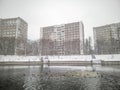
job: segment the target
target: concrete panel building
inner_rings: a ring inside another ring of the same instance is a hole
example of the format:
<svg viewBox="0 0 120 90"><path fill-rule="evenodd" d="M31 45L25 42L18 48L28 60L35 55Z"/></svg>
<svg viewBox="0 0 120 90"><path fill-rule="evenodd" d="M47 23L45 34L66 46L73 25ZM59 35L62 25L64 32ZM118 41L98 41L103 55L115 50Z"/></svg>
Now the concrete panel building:
<svg viewBox="0 0 120 90"><path fill-rule="evenodd" d="M84 54L83 45L84 47L84 26L82 22L72 22L74 23L69 23L65 24L57 25L45 27L42 27L40 31L41 40L40 43L41 48L40 52L41 50L41 55L77 55Z"/></svg>
<svg viewBox="0 0 120 90"><path fill-rule="evenodd" d="M104 25L106 26L95 27L93 28L94 34L95 48L96 53L99 54L118 54L119 53L120 55L120 23L112 23L114 24Z"/></svg>
<svg viewBox="0 0 120 90"><path fill-rule="evenodd" d="M27 38L27 33L28 25L22 18L18 17L19 18L14 18L0 19L0 55L25 55L26 48Z"/></svg>

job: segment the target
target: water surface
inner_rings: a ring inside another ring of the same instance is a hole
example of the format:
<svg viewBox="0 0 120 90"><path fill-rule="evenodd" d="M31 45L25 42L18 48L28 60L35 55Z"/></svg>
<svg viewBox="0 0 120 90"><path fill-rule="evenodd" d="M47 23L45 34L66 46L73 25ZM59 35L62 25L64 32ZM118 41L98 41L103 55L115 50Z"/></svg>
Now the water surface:
<svg viewBox="0 0 120 90"><path fill-rule="evenodd" d="M40 66L0 66L0 90L120 90L120 66L98 66L52 66L42 65Z"/></svg>

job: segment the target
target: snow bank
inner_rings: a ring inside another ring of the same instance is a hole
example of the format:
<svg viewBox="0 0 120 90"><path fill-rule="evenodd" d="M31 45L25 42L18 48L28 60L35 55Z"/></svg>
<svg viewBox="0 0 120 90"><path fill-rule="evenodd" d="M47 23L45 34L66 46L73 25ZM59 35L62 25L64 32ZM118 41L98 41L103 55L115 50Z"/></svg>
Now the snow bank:
<svg viewBox="0 0 120 90"><path fill-rule="evenodd" d="M91 61L91 60L95 61L99 60L98 61L102 60L107 61L120 61L120 54L113 54L115 55L112 54L110 55L95 55L95 60L94 58L93 60L91 55L78 55L64 56L48 56L47 55L49 61ZM40 61L41 60L41 56L22 56L8 55L6 56L0 55L0 62L4 62L9 61L9 62L13 61L11 62L16 61L14 62L19 61ZM45 59L46 57L46 56L42 56L45 61L44 57Z"/></svg>
<svg viewBox="0 0 120 90"><path fill-rule="evenodd" d="M37 56L21 56L9 55L5 56L1 55L0 58L0 62L5 62L6 61L11 62L11 61L13 62L16 61L14 62L19 61L40 61L40 58Z"/></svg>

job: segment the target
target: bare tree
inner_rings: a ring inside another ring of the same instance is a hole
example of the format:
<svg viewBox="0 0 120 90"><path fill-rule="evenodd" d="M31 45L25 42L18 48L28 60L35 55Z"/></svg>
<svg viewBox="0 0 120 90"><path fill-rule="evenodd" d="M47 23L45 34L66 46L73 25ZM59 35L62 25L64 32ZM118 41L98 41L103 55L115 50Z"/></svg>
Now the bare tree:
<svg viewBox="0 0 120 90"><path fill-rule="evenodd" d="M7 37L3 37L1 38L0 39L0 54L3 55L13 55L14 53L14 52L15 38L13 37L9 38Z"/></svg>
<svg viewBox="0 0 120 90"><path fill-rule="evenodd" d="M29 40L27 41L26 50L26 55L33 55L31 56L35 55L39 55L39 40L33 41Z"/></svg>
<svg viewBox="0 0 120 90"><path fill-rule="evenodd" d="M92 40L90 36L89 38L88 38L85 40L84 49L85 54L93 54L92 44Z"/></svg>

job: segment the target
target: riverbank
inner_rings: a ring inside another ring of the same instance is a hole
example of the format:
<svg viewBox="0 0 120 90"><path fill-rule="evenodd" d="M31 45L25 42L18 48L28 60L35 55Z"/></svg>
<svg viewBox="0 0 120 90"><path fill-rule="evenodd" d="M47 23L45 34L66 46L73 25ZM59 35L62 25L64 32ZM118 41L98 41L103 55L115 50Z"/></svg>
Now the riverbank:
<svg viewBox="0 0 120 90"><path fill-rule="evenodd" d="M16 61L12 62L0 62L0 65L39 65L43 64L50 65L59 65L57 66L62 65L78 65L76 66L81 65L91 65L91 62L89 61L51 61L47 62L35 61L29 61L31 62L24 61L20 61L14 62Z"/></svg>
<svg viewBox="0 0 120 90"><path fill-rule="evenodd" d="M71 66L83 66L96 65L120 65L120 61L102 61L98 63L95 63L91 61L51 61L47 62L35 61L29 61L31 62L23 61L19 61L15 62L16 61L12 62L0 62L0 66L13 65L40 65L44 64L52 66L53 65L54 66L55 65L60 66L64 65L62 66L68 66L66 65Z"/></svg>
<svg viewBox="0 0 120 90"><path fill-rule="evenodd" d="M113 55L93 55L95 56L94 60L91 55L78 55L64 56L17 56L13 55L9 56L11 55L3 56L5 55L0 55L0 65L39 65L43 64L58 65L97 65L95 64L102 65L120 65L120 54L113 54L115 55L111 54ZM43 61L41 61L41 57L42 57Z"/></svg>

